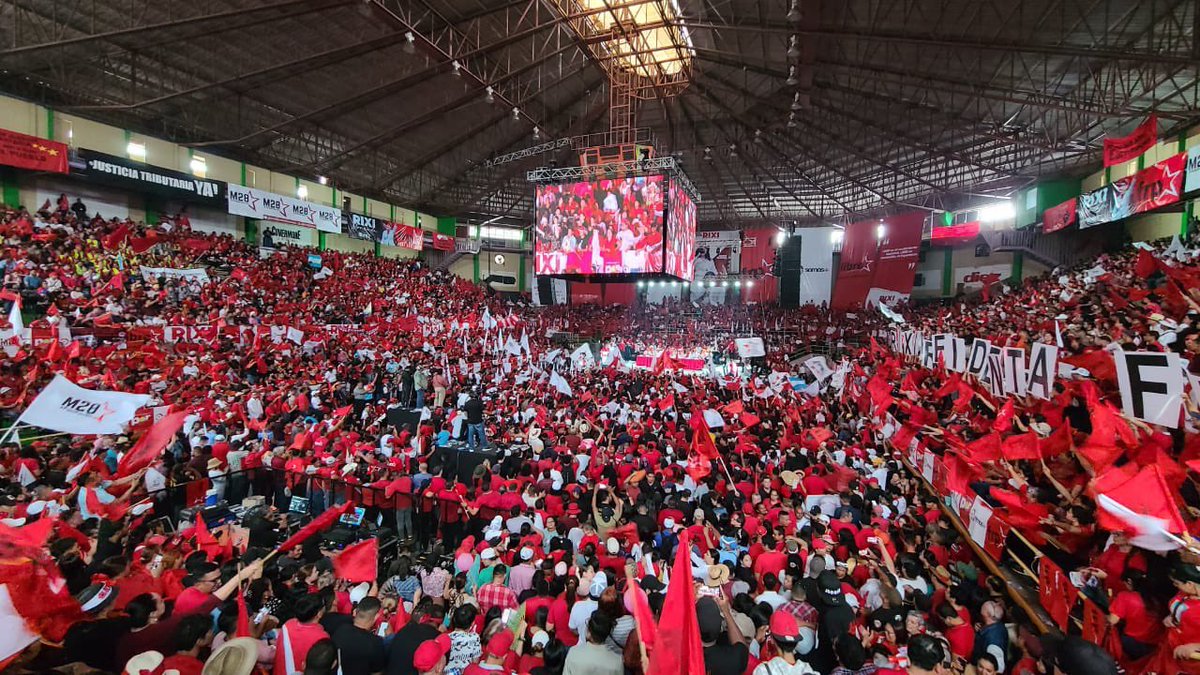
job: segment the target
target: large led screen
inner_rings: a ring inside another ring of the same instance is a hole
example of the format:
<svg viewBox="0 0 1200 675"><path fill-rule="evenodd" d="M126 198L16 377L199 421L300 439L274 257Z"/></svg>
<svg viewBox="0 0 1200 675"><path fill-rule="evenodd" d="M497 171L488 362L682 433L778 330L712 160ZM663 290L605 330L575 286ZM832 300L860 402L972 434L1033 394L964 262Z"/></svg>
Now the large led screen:
<svg viewBox="0 0 1200 675"><path fill-rule="evenodd" d="M664 250L664 179L661 175L630 178L538 186L536 194L535 273L539 275L576 275L662 273Z"/></svg>
<svg viewBox="0 0 1200 675"><path fill-rule="evenodd" d="M697 214L696 206L687 192L682 189L677 180L670 181L667 217L665 273L690 282L693 278L695 265L696 218Z"/></svg>

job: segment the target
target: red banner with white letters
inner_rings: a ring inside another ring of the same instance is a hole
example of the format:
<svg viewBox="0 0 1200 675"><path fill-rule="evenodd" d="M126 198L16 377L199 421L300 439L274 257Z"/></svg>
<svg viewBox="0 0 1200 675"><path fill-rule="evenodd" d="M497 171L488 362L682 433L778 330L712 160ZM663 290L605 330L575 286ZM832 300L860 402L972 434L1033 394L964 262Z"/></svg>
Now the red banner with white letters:
<svg viewBox="0 0 1200 675"><path fill-rule="evenodd" d="M455 237L438 233L432 233L432 243L434 249L444 251L455 251Z"/></svg>
<svg viewBox="0 0 1200 675"><path fill-rule="evenodd" d="M65 144L19 133L0 129L0 164L29 170L62 173L68 173L68 149Z"/></svg>
<svg viewBox="0 0 1200 675"><path fill-rule="evenodd" d="M1043 233L1051 233L1065 229L1075 223L1077 219L1077 198L1071 198L1071 199L1052 207L1046 209L1043 214Z"/></svg>

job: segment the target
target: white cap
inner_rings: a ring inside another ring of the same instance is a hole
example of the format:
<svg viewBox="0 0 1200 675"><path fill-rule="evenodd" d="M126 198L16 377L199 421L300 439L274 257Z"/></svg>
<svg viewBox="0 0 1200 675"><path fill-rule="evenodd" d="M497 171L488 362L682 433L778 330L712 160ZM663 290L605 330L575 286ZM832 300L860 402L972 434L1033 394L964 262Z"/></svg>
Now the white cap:
<svg viewBox="0 0 1200 675"><path fill-rule="evenodd" d="M528 561L533 559L534 553L531 548L526 547L521 549L520 554L520 559L523 561Z"/></svg>
<svg viewBox="0 0 1200 675"><path fill-rule="evenodd" d="M559 561L554 568L554 572L556 576L565 576L568 571L568 564L564 561Z"/></svg>
<svg viewBox="0 0 1200 675"><path fill-rule="evenodd" d="M542 630L535 630L530 640L530 645L535 648L544 647L549 643L550 639L548 633Z"/></svg>
<svg viewBox="0 0 1200 675"><path fill-rule="evenodd" d="M496 558L497 554L494 548L489 547L483 550L480 555L482 560L492 560Z"/></svg>
<svg viewBox="0 0 1200 675"><path fill-rule="evenodd" d="M349 598L352 605L356 605L368 595L370 588L370 584L367 582L363 582L349 590Z"/></svg>
<svg viewBox="0 0 1200 675"><path fill-rule="evenodd" d="M610 555L615 555L620 550L620 546L618 541L613 537L609 537L606 541L606 549Z"/></svg>

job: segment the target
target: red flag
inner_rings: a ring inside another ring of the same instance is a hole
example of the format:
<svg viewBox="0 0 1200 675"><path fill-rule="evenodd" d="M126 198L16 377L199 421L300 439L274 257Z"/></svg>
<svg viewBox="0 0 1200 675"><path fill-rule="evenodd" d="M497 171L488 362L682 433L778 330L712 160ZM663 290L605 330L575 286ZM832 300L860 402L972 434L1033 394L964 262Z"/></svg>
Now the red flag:
<svg viewBox="0 0 1200 675"><path fill-rule="evenodd" d="M1041 527L1041 520L1049 515L1050 511L1048 507L1044 505L1028 501L1025 495L994 487L990 491L990 495L1007 510L1006 517L1013 526L1023 530L1035 530Z"/></svg>
<svg viewBox="0 0 1200 675"><path fill-rule="evenodd" d="M344 406L333 411L332 415L336 420L340 420L345 417L351 412L353 406Z"/></svg>
<svg viewBox="0 0 1200 675"><path fill-rule="evenodd" d="M278 553L284 553L298 546L315 534L333 525L335 521L354 507L353 503L348 501L334 508L327 510L308 524L296 532L277 548Z"/></svg>
<svg viewBox="0 0 1200 675"><path fill-rule="evenodd" d="M690 557L691 551L688 533L680 532L680 539L672 569L669 586L660 617L656 639L656 648L651 656L648 675L705 675L703 648L699 632L696 604Z"/></svg>
<svg viewBox="0 0 1200 675"><path fill-rule="evenodd" d="M1013 399L1008 399L997 414L992 426L993 430L1001 432L1007 432L1011 429L1014 416L1015 416L1015 403Z"/></svg>
<svg viewBox="0 0 1200 675"><path fill-rule="evenodd" d="M1150 252L1140 248L1135 264L1134 271L1137 276L1144 279L1149 277L1155 273L1159 267L1159 262L1155 256Z"/></svg>
<svg viewBox="0 0 1200 675"><path fill-rule="evenodd" d="M1073 449L1073 431L1070 426L1069 422L1064 421L1050 436L1040 441L1039 447L1042 457L1047 458L1062 454Z"/></svg>
<svg viewBox="0 0 1200 675"><path fill-rule="evenodd" d="M658 401L657 406L661 411L665 411L675 406L675 402L674 395L672 394Z"/></svg>
<svg viewBox="0 0 1200 675"><path fill-rule="evenodd" d="M868 383L867 388L871 401L874 405L876 415L880 414L892 404L893 400L891 393L892 388L886 379L877 374Z"/></svg>
<svg viewBox="0 0 1200 675"><path fill-rule="evenodd" d="M1005 459L1012 461L1021 460L1038 460L1041 456L1039 449L1039 438L1035 432L1028 432L1023 434L1014 435L1004 439L1002 446L1002 453Z"/></svg>
<svg viewBox="0 0 1200 675"><path fill-rule="evenodd" d="M749 428L760 423L760 418L748 412L745 412L740 415L739 419L744 428Z"/></svg>
<svg viewBox="0 0 1200 675"><path fill-rule="evenodd" d="M215 559L221 553L222 547L215 537L211 534L202 516L198 513L195 519L195 537L197 549L203 551L210 561Z"/></svg>
<svg viewBox="0 0 1200 675"><path fill-rule="evenodd" d="M1103 145L1103 153L1104 163L1106 167L1124 163L1136 158L1155 145L1157 134L1157 119L1156 115L1150 115L1146 120L1127 136L1114 138L1105 138Z"/></svg>
<svg viewBox="0 0 1200 675"><path fill-rule="evenodd" d="M629 583L625 592L625 605L632 607L632 612L640 641L646 648L648 656L652 656L657 634L657 628L645 593L637 584Z"/></svg>
<svg viewBox="0 0 1200 675"><path fill-rule="evenodd" d="M735 401L723 407L723 411L732 415L737 415L744 412L744 404L740 401Z"/></svg>
<svg viewBox="0 0 1200 675"><path fill-rule="evenodd" d="M135 446L122 456L118 464L117 477L127 476L151 465L154 461L169 444L182 426L187 415L187 411L170 412L152 426L138 441Z"/></svg>
<svg viewBox="0 0 1200 675"><path fill-rule="evenodd" d="M966 456L971 460L980 463L998 461L1002 456L1002 443L1000 434L993 432L966 445Z"/></svg>
<svg viewBox="0 0 1200 675"><path fill-rule="evenodd" d="M378 539L371 538L348 547L333 560L336 578L343 579L352 583L371 582L376 581L378 568Z"/></svg>
<svg viewBox="0 0 1200 675"><path fill-rule="evenodd" d="M235 594L238 613L237 619L235 637L251 637L251 633L249 617L244 595L240 588Z"/></svg>
<svg viewBox="0 0 1200 675"><path fill-rule="evenodd" d="M1127 532L1132 536L1131 543L1139 547L1160 551L1179 548L1179 544L1166 535L1180 535L1188 530L1160 468L1154 464L1144 467L1130 478L1114 486L1097 488L1097 523L1106 530ZM1102 484L1111 483L1106 475L1096 482Z"/></svg>
<svg viewBox="0 0 1200 675"><path fill-rule="evenodd" d="M711 460L719 458L719 454L712 437L701 419L702 423L694 428L693 441L692 448L693 452L703 458Z"/></svg>
<svg viewBox="0 0 1200 675"><path fill-rule="evenodd" d="M122 244L130 234L130 230L127 224L123 223L115 230L103 238L103 247L107 250L114 250Z"/></svg>

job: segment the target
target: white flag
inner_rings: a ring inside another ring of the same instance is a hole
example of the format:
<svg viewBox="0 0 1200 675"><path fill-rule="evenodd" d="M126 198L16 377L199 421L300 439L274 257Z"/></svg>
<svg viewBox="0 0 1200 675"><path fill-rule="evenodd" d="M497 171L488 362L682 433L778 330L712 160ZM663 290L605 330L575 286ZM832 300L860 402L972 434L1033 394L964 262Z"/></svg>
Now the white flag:
<svg viewBox="0 0 1200 675"><path fill-rule="evenodd" d="M304 334L302 330L292 327L288 327L286 331L286 339L300 346L303 342Z"/></svg>
<svg viewBox="0 0 1200 675"><path fill-rule="evenodd" d="M818 382L822 381L832 375L833 371L829 368L824 356L816 355L806 360L804 364L817 379Z"/></svg>
<svg viewBox="0 0 1200 675"><path fill-rule="evenodd" d="M528 336L525 330L523 328L520 343L520 348L525 352L527 356L531 356L531 350Z"/></svg>
<svg viewBox="0 0 1200 675"><path fill-rule="evenodd" d="M1123 410L1129 417L1172 428L1178 428L1186 382L1183 364L1179 355L1172 352L1131 352L1117 351L1114 355Z"/></svg>
<svg viewBox="0 0 1200 675"><path fill-rule="evenodd" d="M558 392L567 396L573 396L573 392L568 382L561 375L552 370L549 382Z"/></svg>
<svg viewBox="0 0 1200 675"><path fill-rule="evenodd" d="M8 585L0 585L0 662L4 662L38 640L38 635L29 630L24 619L16 609L12 601Z"/></svg>
<svg viewBox="0 0 1200 675"><path fill-rule="evenodd" d="M592 368L595 364L595 359L588 344L584 343L571 353L571 361L574 368Z"/></svg>
<svg viewBox="0 0 1200 675"><path fill-rule="evenodd" d="M490 315L490 308L486 307L482 316L481 321L482 326L486 331L496 327L499 323Z"/></svg>
<svg viewBox="0 0 1200 675"><path fill-rule="evenodd" d="M505 352L514 356L520 356L522 352L522 346L509 335L505 343Z"/></svg>
<svg viewBox="0 0 1200 675"><path fill-rule="evenodd" d="M765 349L763 341L761 337L752 337L750 338L739 338L735 339L735 346L740 357L747 358L761 357L765 356Z"/></svg>
<svg viewBox="0 0 1200 675"><path fill-rule="evenodd" d="M152 396L146 395L91 390L80 387L61 375L57 376L43 389L19 418L18 422L55 431L77 434L112 434L121 433L125 425L132 420L137 410L150 402Z"/></svg>
<svg viewBox="0 0 1200 675"><path fill-rule="evenodd" d="M718 411L714 409L707 409L703 411L703 417L709 429L725 426L725 421Z"/></svg>

